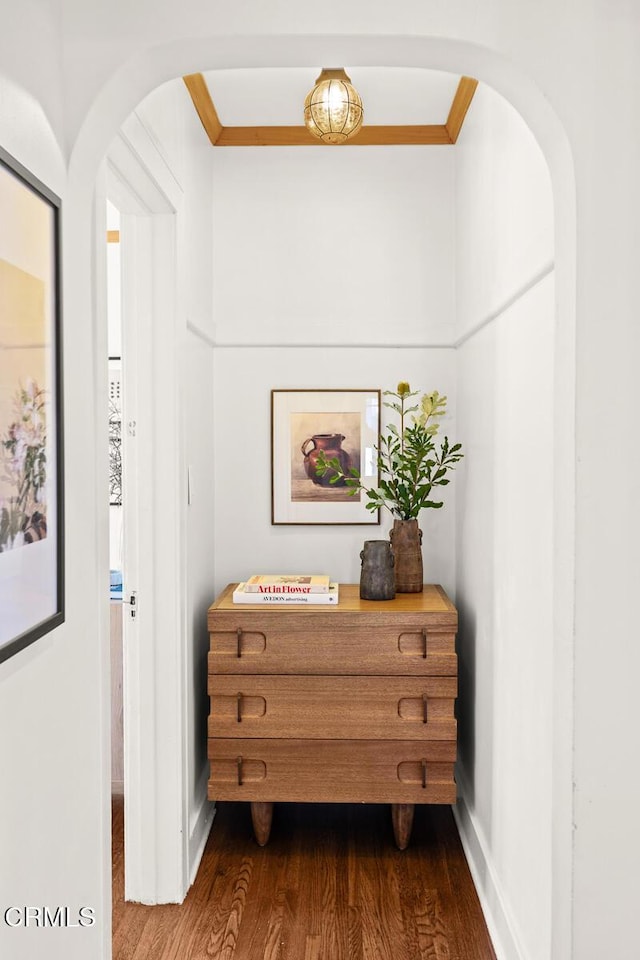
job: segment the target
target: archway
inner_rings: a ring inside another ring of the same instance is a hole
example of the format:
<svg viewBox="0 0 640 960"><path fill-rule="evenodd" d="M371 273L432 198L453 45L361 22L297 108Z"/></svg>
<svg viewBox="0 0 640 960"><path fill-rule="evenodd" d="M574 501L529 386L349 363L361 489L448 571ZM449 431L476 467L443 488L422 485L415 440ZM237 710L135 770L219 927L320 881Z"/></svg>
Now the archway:
<svg viewBox="0 0 640 960"><path fill-rule="evenodd" d="M357 65L418 66L471 73L500 92L515 108L531 128L548 162L553 187L555 208L556 288L557 335L554 386L559 414L553 440L554 464L554 627L553 702L554 706L553 811L553 953L560 958L570 955L571 837L572 642L573 494L574 276L574 187L571 160L565 134L547 101L531 82L493 52L462 43L430 39L384 38L298 38L277 37L246 40L235 38L172 45L155 50L127 65L110 80L91 110L77 140L71 160L66 241L78 274L71 309L89 310L92 299L88 228L95 178L108 144L123 120L145 94L165 80L206 67L294 66L323 61L329 48L334 59ZM85 333L87 350L97 364L95 342L90 330Z"/></svg>

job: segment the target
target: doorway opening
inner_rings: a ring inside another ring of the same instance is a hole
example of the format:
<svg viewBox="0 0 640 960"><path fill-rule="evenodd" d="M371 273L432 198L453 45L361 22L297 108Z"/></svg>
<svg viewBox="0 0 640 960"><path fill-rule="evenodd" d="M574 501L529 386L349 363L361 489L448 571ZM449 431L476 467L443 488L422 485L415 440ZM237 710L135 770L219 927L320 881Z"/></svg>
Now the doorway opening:
<svg viewBox="0 0 640 960"><path fill-rule="evenodd" d="M181 590L176 588L183 575L179 534L184 483L178 475L175 345L176 303L175 209L125 136L118 136L110 148L106 168L107 210L119 243L107 243L108 258L112 260L107 300L113 298L113 336L109 348L111 411L114 423L110 466L120 466L120 477L109 477L113 496L111 531L111 576L123 599L112 602L115 642L121 629L122 671L121 702L118 687L119 664L115 668L113 715L122 717L121 727L114 723L114 766L120 759L118 737L122 730L121 775L112 777L114 792L121 781L124 804L125 891L127 899L150 903L179 901L184 894L186 866L183 787L185 776L184 715L184 659ZM159 795L155 785L161 780L164 785ZM158 751L158 742L167 744L165 751Z"/></svg>
<svg viewBox="0 0 640 960"><path fill-rule="evenodd" d="M121 309L120 219L119 210L107 200L106 218L107 228L107 256L106 273L107 295L108 351L108 407L107 414L109 426L109 540L111 683L111 796L124 796L123 661L123 547L122 454L122 413L123 409Z"/></svg>
<svg viewBox="0 0 640 960"><path fill-rule="evenodd" d="M570 738L570 732L553 730L563 745L559 750L556 746L552 763L554 780L553 809L562 816L553 818L557 827L552 827L553 843L557 846L553 855L558 862L559 885L562 889L561 907L566 907L567 891L570 887L570 818L566 816L571 803L567 799L567 787L570 783L570 768L565 766L567 742ZM566 289L571 283L571 255L564 260L561 286L564 291L557 297L558 311L564 324L560 343L561 353L556 359L556 384L564 375L566 384L571 382L573 357L571 339L572 323L571 298ZM553 675L553 701L559 703L565 694L569 696L571 666L564 651L561 655L554 652ZM572 507L571 495L566 492L570 485L570 470L561 478L562 464L558 462L555 467L554 482L558 502ZM571 520L564 523L555 544L558 548L554 556L561 556L565 571L571 567L569 546ZM557 582L553 601L554 611L558 611L570 592L569 577L563 574L559 588ZM566 449L571 447L570 411L562 415L562 423L556 425L557 437L568 441ZM487 75L494 74L499 84L508 86L511 78L501 75L499 67L491 63L491 55L487 53ZM563 927L566 934L568 913L553 906L558 918L553 925ZM217 370L228 363L230 344L219 352ZM512 86L526 104L524 88L515 77ZM556 194L561 193L557 185L570 187L570 183L564 185L556 167ZM483 76L483 70L476 64L473 74ZM425 43L425 63L429 58L429 45ZM561 634L566 635L566 620L563 620ZM238 63L242 63L242 51L237 51ZM540 102L534 105L544 112L544 105ZM567 711L558 711L558 716L565 717ZM563 214L571 213L565 205ZM462 57L464 50L459 50L457 56ZM449 56L453 56L454 50L449 50ZM556 448L561 445L556 438ZM552 133L556 129L551 122ZM562 226L566 230L566 218ZM480 846L485 838L480 837ZM571 509L566 516L572 516ZM562 252L567 253L566 246Z"/></svg>

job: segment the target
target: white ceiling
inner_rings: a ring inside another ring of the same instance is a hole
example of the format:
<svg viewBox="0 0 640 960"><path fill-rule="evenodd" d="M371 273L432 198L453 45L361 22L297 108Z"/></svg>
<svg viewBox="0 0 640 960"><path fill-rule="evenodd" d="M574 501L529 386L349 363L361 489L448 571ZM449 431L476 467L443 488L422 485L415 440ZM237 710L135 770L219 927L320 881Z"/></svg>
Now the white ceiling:
<svg viewBox="0 0 640 960"><path fill-rule="evenodd" d="M321 66L305 68L269 68L214 70L204 72L207 85L221 123L224 127L302 125L303 102L320 72ZM363 102L366 125L445 124L460 77L449 73L417 68L394 68L350 67L346 64L345 69ZM335 64L323 64L327 67L343 66Z"/></svg>

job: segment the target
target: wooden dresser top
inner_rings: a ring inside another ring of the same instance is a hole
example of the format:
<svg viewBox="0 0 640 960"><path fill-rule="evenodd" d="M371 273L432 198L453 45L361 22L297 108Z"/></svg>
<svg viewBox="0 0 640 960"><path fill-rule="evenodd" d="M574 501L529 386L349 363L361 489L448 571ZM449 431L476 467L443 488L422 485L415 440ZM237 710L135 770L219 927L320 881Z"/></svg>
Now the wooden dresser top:
<svg viewBox="0 0 640 960"><path fill-rule="evenodd" d="M319 613L331 615L350 614L390 614L394 616L405 614L431 614L450 615L457 619L457 610L440 585L426 584L422 593L397 594L393 600L383 601L362 600L359 595L359 584L339 584L339 603L334 606L320 604L316 605L303 604L273 605L233 604L232 593L238 584L232 582L222 592L209 609L209 613L227 611L232 611L270 616L306 613Z"/></svg>

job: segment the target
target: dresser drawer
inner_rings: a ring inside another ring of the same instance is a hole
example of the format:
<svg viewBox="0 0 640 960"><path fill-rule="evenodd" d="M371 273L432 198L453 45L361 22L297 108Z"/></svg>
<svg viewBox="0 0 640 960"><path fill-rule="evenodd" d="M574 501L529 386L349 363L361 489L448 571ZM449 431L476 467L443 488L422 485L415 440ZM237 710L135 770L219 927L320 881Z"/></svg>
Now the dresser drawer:
<svg viewBox="0 0 640 960"><path fill-rule="evenodd" d="M268 618L237 614L233 627L214 619L210 626L209 674L277 674L416 676L456 676L455 631L436 631L426 623L399 622L382 626L365 626L356 622L351 626L324 630L314 619L290 628L271 623Z"/></svg>
<svg viewBox="0 0 640 960"><path fill-rule="evenodd" d="M261 737L268 738L432 740L456 740L456 724L453 710L458 685L455 677L374 677L236 676L209 676L208 686L211 705L208 728L210 737L240 738Z"/></svg>
<svg viewBox="0 0 640 960"><path fill-rule="evenodd" d="M453 803L457 797L453 769L456 751L455 742L442 741L412 742L408 741L322 740L215 739L209 739L210 778L208 784L208 799L218 800L410 803Z"/></svg>

